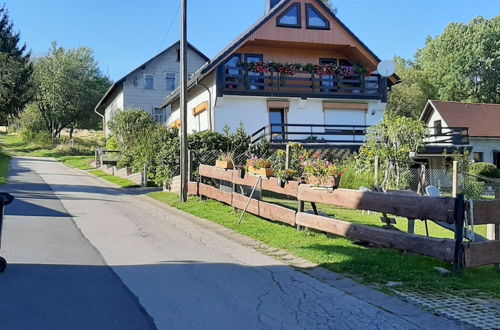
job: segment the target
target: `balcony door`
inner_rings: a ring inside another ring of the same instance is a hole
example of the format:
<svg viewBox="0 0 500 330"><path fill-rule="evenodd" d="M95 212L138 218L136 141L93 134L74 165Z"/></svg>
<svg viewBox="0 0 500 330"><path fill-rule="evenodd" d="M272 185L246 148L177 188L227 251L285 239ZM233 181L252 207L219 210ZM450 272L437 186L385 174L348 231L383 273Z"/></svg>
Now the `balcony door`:
<svg viewBox="0 0 500 330"><path fill-rule="evenodd" d="M320 90L323 92L332 92L336 90L336 84L335 77L332 75L326 75L321 77L321 81L320 83L323 88ZM337 59L335 58L320 58L320 65L337 65Z"/></svg>
<svg viewBox="0 0 500 330"><path fill-rule="evenodd" d="M285 109L281 108L270 108L269 111L269 122L271 130L271 137L272 141L281 141L285 139L285 135L286 131L283 125L287 122L285 117L286 115Z"/></svg>
<svg viewBox="0 0 500 330"><path fill-rule="evenodd" d="M264 88L263 84L264 80L263 79L255 78L263 75L260 73L252 72L248 72L248 89L253 90L263 90ZM257 54L245 54L245 62L248 63L254 63L263 62L263 55Z"/></svg>

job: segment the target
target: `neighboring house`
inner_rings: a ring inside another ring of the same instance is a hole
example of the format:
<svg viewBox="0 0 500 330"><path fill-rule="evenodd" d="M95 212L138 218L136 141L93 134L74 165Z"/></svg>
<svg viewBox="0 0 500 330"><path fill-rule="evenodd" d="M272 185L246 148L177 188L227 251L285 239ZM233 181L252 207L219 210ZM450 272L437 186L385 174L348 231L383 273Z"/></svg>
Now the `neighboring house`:
<svg viewBox="0 0 500 330"><path fill-rule="evenodd" d="M252 134L254 142L265 136L270 136L274 144L281 145L292 140L325 147L340 146L354 151L363 143L367 126L379 123L386 108L388 88L400 79L395 75L388 78L382 77L375 72L380 59L349 30L321 0L268 0L266 13L263 17L199 70L188 82L188 132L211 130L222 132L226 124L234 130L242 122L247 132ZM248 64L272 62L324 65L333 64L350 69L357 64L361 64L368 70L366 76L353 75L344 79L334 75L312 76L310 71L303 70L279 79L277 75L248 69ZM169 125L179 127L179 89L165 99L162 108L172 107L172 114L167 121Z"/></svg>
<svg viewBox="0 0 500 330"><path fill-rule="evenodd" d="M442 161L444 150L449 154L456 150L467 149L471 150L471 157L474 162L486 162L495 164L500 169L500 104L483 104L435 101L429 100L420 118L427 126L431 128L431 135L428 142L433 142L433 147L429 146L426 147L427 151L418 156L421 158L426 158L431 168L439 168Z"/></svg>
<svg viewBox="0 0 500 330"><path fill-rule="evenodd" d="M104 119L104 129L107 136L110 132L107 124L117 112L129 109L141 109L152 115L155 120L164 124L170 109L163 109L159 107L167 96L179 86L180 59L179 54L180 43L177 42L172 45L113 84L96 106L96 110L102 107L105 108L104 115L100 114ZM188 46L188 71L191 75L195 72L209 60L205 55L190 44Z"/></svg>

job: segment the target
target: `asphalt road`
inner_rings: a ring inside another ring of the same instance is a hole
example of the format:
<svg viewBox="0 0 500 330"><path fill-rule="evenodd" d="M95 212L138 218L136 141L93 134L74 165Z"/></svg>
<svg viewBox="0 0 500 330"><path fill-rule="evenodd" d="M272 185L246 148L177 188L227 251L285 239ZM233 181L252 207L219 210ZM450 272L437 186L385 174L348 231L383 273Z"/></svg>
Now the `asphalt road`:
<svg viewBox="0 0 500 330"><path fill-rule="evenodd" d="M16 201L7 208L2 245L2 254L9 262L9 267L0 277L0 329L281 329L386 329L455 328L457 324L434 317L424 312L412 315L390 312L289 267L211 229L209 225L177 212L167 210L136 195L114 188L98 179L49 159L14 158L8 185L1 189L15 194Z"/></svg>

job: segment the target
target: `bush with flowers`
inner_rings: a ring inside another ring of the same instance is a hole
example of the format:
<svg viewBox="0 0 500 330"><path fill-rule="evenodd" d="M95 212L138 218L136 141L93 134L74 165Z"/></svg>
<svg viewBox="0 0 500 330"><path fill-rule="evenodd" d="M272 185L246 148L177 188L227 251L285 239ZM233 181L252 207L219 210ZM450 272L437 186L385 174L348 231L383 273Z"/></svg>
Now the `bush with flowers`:
<svg viewBox="0 0 500 330"><path fill-rule="evenodd" d="M337 163L326 160L320 158L322 152L317 152L309 159L304 159L303 163L304 173L309 183L314 184L317 186L330 186L337 187L339 184L339 180L342 175L341 168Z"/></svg>
<svg viewBox="0 0 500 330"><path fill-rule="evenodd" d="M268 160L256 157L252 157L246 161L246 167L247 169L252 168L257 170L263 168L271 168L272 163Z"/></svg>

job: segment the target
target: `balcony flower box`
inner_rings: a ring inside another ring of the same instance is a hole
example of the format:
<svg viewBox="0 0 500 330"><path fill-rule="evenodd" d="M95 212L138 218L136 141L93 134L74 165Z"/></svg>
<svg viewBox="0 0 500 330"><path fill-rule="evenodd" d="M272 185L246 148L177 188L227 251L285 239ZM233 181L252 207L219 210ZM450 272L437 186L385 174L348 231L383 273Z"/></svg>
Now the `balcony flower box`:
<svg viewBox="0 0 500 330"><path fill-rule="evenodd" d="M275 171L271 168L256 168L252 166L249 166L248 168L248 172L252 174L258 175L266 177L270 177L273 176L274 172Z"/></svg>
<svg viewBox="0 0 500 330"><path fill-rule="evenodd" d="M218 160L216 162L216 166L217 168L228 169L233 169L233 162L229 160L230 161L226 161Z"/></svg>

